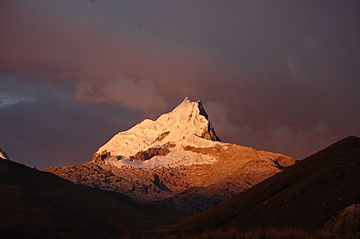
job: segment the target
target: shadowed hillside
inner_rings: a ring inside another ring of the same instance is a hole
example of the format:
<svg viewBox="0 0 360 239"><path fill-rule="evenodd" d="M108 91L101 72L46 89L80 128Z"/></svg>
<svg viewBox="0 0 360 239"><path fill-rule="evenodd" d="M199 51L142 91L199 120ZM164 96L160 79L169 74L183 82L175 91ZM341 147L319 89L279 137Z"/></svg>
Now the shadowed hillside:
<svg viewBox="0 0 360 239"><path fill-rule="evenodd" d="M98 190L74 184L51 174L42 172L8 160L0 160L0 238L7 238L77 238L112 238L126 232L136 232L157 230L168 224L173 224L183 216L176 211L166 208L162 205L137 203L121 194Z"/></svg>
<svg viewBox="0 0 360 239"><path fill-rule="evenodd" d="M320 230L347 207L360 201L360 137L348 137L303 160L281 173L270 178L224 203L201 214L191 217L178 225L175 231L199 231L218 228L236 228L242 230L252 230L264 228L293 228L310 231Z"/></svg>

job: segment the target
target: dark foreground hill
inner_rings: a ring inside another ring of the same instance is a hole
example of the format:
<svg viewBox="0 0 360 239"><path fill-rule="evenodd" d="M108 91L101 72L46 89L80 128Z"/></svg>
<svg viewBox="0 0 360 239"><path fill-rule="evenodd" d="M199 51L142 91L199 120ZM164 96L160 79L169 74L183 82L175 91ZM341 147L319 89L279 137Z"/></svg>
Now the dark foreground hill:
<svg viewBox="0 0 360 239"><path fill-rule="evenodd" d="M98 190L74 184L51 174L42 172L7 160L0 160L0 238L118 238L130 232L131 238L202 238L297 238L360 238L360 137L349 137L315 154L220 205L183 221L184 216L176 210L170 209L158 204L143 204L135 202L121 194ZM169 231L166 227L180 221L183 220ZM350 237L343 236L350 231Z"/></svg>
<svg viewBox="0 0 360 239"><path fill-rule="evenodd" d="M102 191L74 184L52 174L42 172L8 160L0 160L0 238L117 238L125 232L137 232L158 230L167 224L173 224L183 217L178 212L155 204L139 204L120 194Z"/></svg>
<svg viewBox="0 0 360 239"><path fill-rule="evenodd" d="M181 232L186 231L195 232L218 229L225 230L230 228L244 231L270 228L273 230L291 228L313 232L329 226L341 223L334 220L352 208L354 203L360 203L360 137L348 137L309 157L297 163L288 169L268 179L224 203L203 213L193 216L176 226L175 231ZM353 217L360 223L358 205L353 211L358 213ZM359 224L355 230L360 230Z"/></svg>

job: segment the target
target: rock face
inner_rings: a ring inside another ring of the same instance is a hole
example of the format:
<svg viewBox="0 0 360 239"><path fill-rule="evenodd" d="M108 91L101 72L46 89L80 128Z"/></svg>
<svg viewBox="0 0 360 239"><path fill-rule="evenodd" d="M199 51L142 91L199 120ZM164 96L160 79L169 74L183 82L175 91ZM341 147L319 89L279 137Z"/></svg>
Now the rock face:
<svg viewBox="0 0 360 239"><path fill-rule="evenodd" d="M128 130L117 134L94 154L93 160L82 165L76 165L57 168L49 168L45 170L77 183L103 189L121 192L139 201L148 201L163 200L180 208L195 212L201 211L226 199L252 186L277 173L294 163L293 159L287 156L275 153L267 152L232 144L222 143L217 135L201 102L186 99L172 111L162 115L154 121L147 119Z"/></svg>
<svg viewBox="0 0 360 239"><path fill-rule="evenodd" d="M156 156L164 156L168 154L170 152L168 148L166 147L153 147L155 148L151 148L144 150L146 151L139 151L139 152L135 154L135 158L142 161L148 160Z"/></svg>

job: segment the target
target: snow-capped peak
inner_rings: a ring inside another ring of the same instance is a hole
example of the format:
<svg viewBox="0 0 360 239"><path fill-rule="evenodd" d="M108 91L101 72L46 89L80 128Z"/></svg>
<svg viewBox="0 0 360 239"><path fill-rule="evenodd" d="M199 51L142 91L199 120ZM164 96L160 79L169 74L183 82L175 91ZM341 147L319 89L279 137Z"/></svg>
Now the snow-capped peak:
<svg viewBox="0 0 360 239"><path fill-rule="evenodd" d="M132 166L143 167L167 166L180 160L184 163L209 163L211 160L203 155L199 155L195 157L193 152L186 152L182 149L187 146L191 146L199 148L204 147L211 147L218 144L219 138L217 137L205 111L204 107L200 101L191 101L186 97L181 103L170 112L162 115L158 119L154 120L146 119L128 130L118 133L108 142L97 151L95 155L103 159L107 159L111 158L118 166L123 165L124 162L132 162Z"/></svg>

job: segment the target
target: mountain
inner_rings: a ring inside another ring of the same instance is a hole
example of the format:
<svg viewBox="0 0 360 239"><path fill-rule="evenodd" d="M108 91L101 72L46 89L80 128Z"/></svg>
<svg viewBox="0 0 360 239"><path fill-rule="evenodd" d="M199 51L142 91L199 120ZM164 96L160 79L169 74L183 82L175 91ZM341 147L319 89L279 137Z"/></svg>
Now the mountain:
<svg viewBox="0 0 360 239"><path fill-rule="evenodd" d="M319 230L324 228L328 231L339 231L352 227L357 234L353 238L359 238L360 232L360 146L360 137L348 137L307 158L300 161L288 169L258 184L247 191L236 196L224 203L207 211L189 218L175 227L177 231L202 231L208 229L221 228L221 230L228 228L236 228L240 230L254 230L264 228L280 229L293 228L311 231Z"/></svg>
<svg viewBox="0 0 360 239"><path fill-rule="evenodd" d="M285 155L258 150L233 144L223 143L216 134L203 105L200 101L193 101L186 99L170 112L162 115L156 120L146 119L128 130L117 134L95 152L93 159L88 163L63 167L52 167L45 170L76 183L113 191L121 192L138 201L153 201L162 200L179 208L194 212L202 211L227 199L277 173L294 163L293 159Z"/></svg>
<svg viewBox="0 0 360 239"><path fill-rule="evenodd" d="M0 238L117 238L124 233L158 230L183 218L184 214L160 204L140 204L118 193L102 191L87 187L74 184L52 174L43 172L8 160L0 160Z"/></svg>

